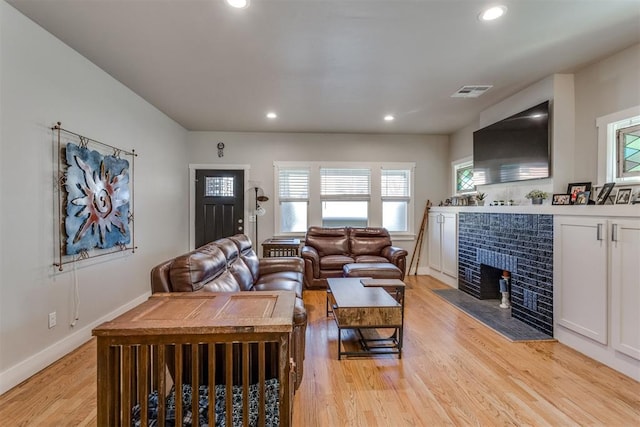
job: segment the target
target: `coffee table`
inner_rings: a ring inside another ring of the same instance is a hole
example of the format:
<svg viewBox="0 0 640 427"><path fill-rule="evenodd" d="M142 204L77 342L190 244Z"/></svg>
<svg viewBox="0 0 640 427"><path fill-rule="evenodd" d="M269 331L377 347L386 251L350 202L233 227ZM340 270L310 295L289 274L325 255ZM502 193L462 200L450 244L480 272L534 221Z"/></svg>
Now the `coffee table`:
<svg viewBox="0 0 640 427"><path fill-rule="evenodd" d="M381 286L390 286L387 280L385 285L380 282L365 286L362 282L368 283L366 278L328 278L328 305L331 305L334 319L338 328L338 357L339 361L343 356L356 356L386 354L398 354L400 359L402 352L403 328L404 284L400 281L401 286L395 281L391 286L402 289L402 298L395 299ZM360 349L350 351L343 349L342 340L342 330L355 330L359 338ZM394 329L394 333L386 338L367 338L362 330L371 329L384 329L387 328Z"/></svg>

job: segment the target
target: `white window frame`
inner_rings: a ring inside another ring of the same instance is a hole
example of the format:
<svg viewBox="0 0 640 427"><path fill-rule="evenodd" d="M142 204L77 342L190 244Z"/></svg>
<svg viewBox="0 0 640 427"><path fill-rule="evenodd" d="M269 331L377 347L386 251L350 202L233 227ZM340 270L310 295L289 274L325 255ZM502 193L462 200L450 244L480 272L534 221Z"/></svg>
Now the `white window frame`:
<svg viewBox="0 0 640 427"><path fill-rule="evenodd" d="M386 166L382 166L380 173L380 183L382 186L382 176L384 175L384 171L408 171L409 173L407 185L407 195L382 195L382 187L380 192L381 196L381 209L383 210L385 202L407 202L407 210L413 199L412 195L413 195L412 189L413 187L413 169L405 168L391 168ZM407 217L407 230L401 231L390 231L390 233L397 234L406 233L411 231ZM381 222L384 223L384 215L382 215ZM410 216L407 212L408 217Z"/></svg>
<svg viewBox="0 0 640 427"><path fill-rule="evenodd" d="M636 171L632 172L626 172L624 169L625 158L622 150L625 144L625 138L622 136L629 132L621 132L624 130L633 128L632 132L636 132L640 131L640 115L629 120L634 124L621 126L616 128L616 155L617 159L616 172L616 177L619 178L621 177L626 179L631 178L635 178L640 180L640 172Z"/></svg>
<svg viewBox="0 0 640 427"><path fill-rule="evenodd" d="M452 194L457 195L462 195L473 194L477 193L477 188L474 184L474 189L465 191L457 191L457 174L458 170L464 168L473 167L473 157L465 157L465 158L454 161L451 163L452 175Z"/></svg>
<svg viewBox="0 0 640 427"><path fill-rule="evenodd" d="M640 105L628 109L597 118L596 123L598 130L598 186L608 182L614 182L617 184L631 185L640 184L640 176L618 177L618 158L617 154L618 148L618 144L616 133L618 129L638 124L640 124Z"/></svg>
<svg viewBox="0 0 640 427"><path fill-rule="evenodd" d="M276 214L275 219L277 223L276 230L281 230L281 207L282 203L293 202L307 203L307 223L306 227L308 227L308 209L310 193L310 172L309 167L283 166L279 167L274 167L275 185L274 187L276 191ZM287 197L283 197L280 185L280 172L284 170L293 171L306 171L307 175L307 186L306 197L302 196L297 197L291 196ZM294 235L299 232L280 232L280 234L287 235Z"/></svg>
<svg viewBox="0 0 640 427"><path fill-rule="evenodd" d="M382 212L381 175L383 169L410 170L409 189L409 202L407 208L407 220L408 230L404 232L389 232L399 240L415 238L415 222L414 217L415 195L414 188L415 162L332 162L312 161L308 162L286 161L274 161L274 190L275 195L274 206L274 235L279 236L291 236L302 237L305 233L290 233L282 232L280 225L280 208L278 175L280 168L309 168L309 193L307 226L322 224L322 211L320 189L320 168L368 168L371 172L371 191L369 202L368 226L375 227L382 227Z"/></svg>

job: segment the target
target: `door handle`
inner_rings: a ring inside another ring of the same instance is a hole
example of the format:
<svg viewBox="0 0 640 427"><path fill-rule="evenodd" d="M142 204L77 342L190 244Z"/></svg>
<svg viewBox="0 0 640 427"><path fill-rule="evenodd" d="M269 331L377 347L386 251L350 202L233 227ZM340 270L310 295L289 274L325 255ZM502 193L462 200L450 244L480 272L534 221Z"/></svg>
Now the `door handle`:
<svg viewBox="0 0 640 427"><path fill-rule="evenodd" d="M242 231L243 229L242 225L241 227L240 225L238 228L238 231Z"/></svg>
<svg viewBox="0 0 640 427"><path fill-rule="evenodd" d="M597 225L597 239L598 241L602 241L602 225L604 225L600 223L598 224Z"/></svg>
<svg viewBox="0 0 640 427"><path fill-rule="evenodd" d="M612 224L612 230L611 241L613 242L617 242L618 240L618 235L617 231L618 225L616 224Z"/></svg>

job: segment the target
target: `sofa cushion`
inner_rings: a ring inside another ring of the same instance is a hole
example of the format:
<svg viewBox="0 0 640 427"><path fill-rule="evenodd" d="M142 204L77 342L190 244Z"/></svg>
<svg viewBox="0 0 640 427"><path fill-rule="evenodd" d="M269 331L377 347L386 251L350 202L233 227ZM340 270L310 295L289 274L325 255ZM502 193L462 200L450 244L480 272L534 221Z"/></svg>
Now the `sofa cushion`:
<svg viewBox="0 0 640 427"><path fill-rule="evenodd" d="M203 291L210 292L238 292L241 290L239 285L234 276L231 272L227 270L220 275L216 279L209 282L203 286Z"/></svg>
<svg viewBox="0 0 640 427"><path fill-rule="evenodd" d="M329 255L349 255L349 242L347 229L343 227L339 228L310 227L306 234L305 245L314 247L322 258Z"/></svg>
<svg viewBox="0 0 640 427"><path fill-rule="evenodd" d="M171 263L169 270L169 275L173 291L178 292L191 292L200 290L208 282L220 275L226 268L226 259L223 252L212 246L207 248L207 253L195 251L176 257Z"/></svg>
<svg viewBox="0 0 640 427"><path fill-rule="evenodd" d="M383 228L351 228L350 233L351 253L353 256L364 255L381 255L383 248L393 245L392 244L390 236L387 230Z"/></svg>
<svg viewBox="0 0 640 427"><path fill-rule="evenodd" d="M252 243L249 237L243 234L239 234L229 237L236 245L240 254L240 258L247 266L251 272L254 281L259 278L259 265L260 261L255 251L253 250Z"/></svg>
<svg viewBox="0 0 640 427"><path fill-rule="evenodd" d="M390 261L386 258L381 256L369 255L363 255L355 257L355 262L358 263L387 263Z"/></svg>
<svg viewBox="0 0 640 427"><path fill-rule="evenodd" d="M348 256L340 255L331 255L320 258L320 270L342 270L342 267L346 264L352 263L356 260Z"/></svg>
<svg viewBox="0 0 640 427"><path fill-rule="evenodd" d="M253 287L253 290L258 291L295 291L297 298L302 298L302 282L303 278L301 273L289 272L282 272L280 273L275 273L260 277Z"/></svg>
<svg viewBox="0 0 640 427"><path fill-rule="evenodd" d="M394 265L390 263L354 263L352 264L348 264L343 267L343 271L344 277L368 277L376 279L402 279L402 271Z"/></svg>
<svg viewBox="0 0 640 427"><path fill-rule="evenodd" d="M234 240L227 238L223 238L214 242L224 254L226 258L228 268L240 286L240 290L245 291L251 290L254 281L254 277L250 269L240 257L238 247Z"/></svg>

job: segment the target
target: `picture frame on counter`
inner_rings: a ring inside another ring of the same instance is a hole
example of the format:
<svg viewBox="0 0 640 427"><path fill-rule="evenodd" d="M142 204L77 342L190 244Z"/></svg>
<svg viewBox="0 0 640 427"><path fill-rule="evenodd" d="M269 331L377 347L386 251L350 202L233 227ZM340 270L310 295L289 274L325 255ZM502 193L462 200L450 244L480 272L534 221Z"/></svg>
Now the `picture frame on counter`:
<svg viewBox="0 0 640 427"><path fill-rule="evenodd" d="M570 196L570 203L575 204L578 193L583 192L591 191L591 182L583 182L581 183L572 183L568 184L567 194L571 195Z"/></svg>
<svg viewBox="0 0 640 427"><path fill-rule="evenodd" d="M576 199L574 203L576 205L586 205L589 203L590 197L590 191L581 191L583 192L578 192L576 195Z"/></svg>
<svg viewBox="0 0 640 427"><path fill-rule="evenodd" d="M615 185L615 184L616 183L613 182L609 183L605 183L598 194L596 201L597 206L598 205L602 205L606 204L607 200L608 199L611 192Z"/></svg>
<svg viewBox="0 0 640 427"><path fill-rule="evenodd" d="M631 196L632 190L631 188L620 188L617 192L615 200L615 204L629 204L631 200Z"/></svg>
<svg viewBox="0 0 640 427"><path fill-rule="evenodd" d="M552 205L570 205L571 203L571 195L569 194L553 194L552 199Z"/></svg>

